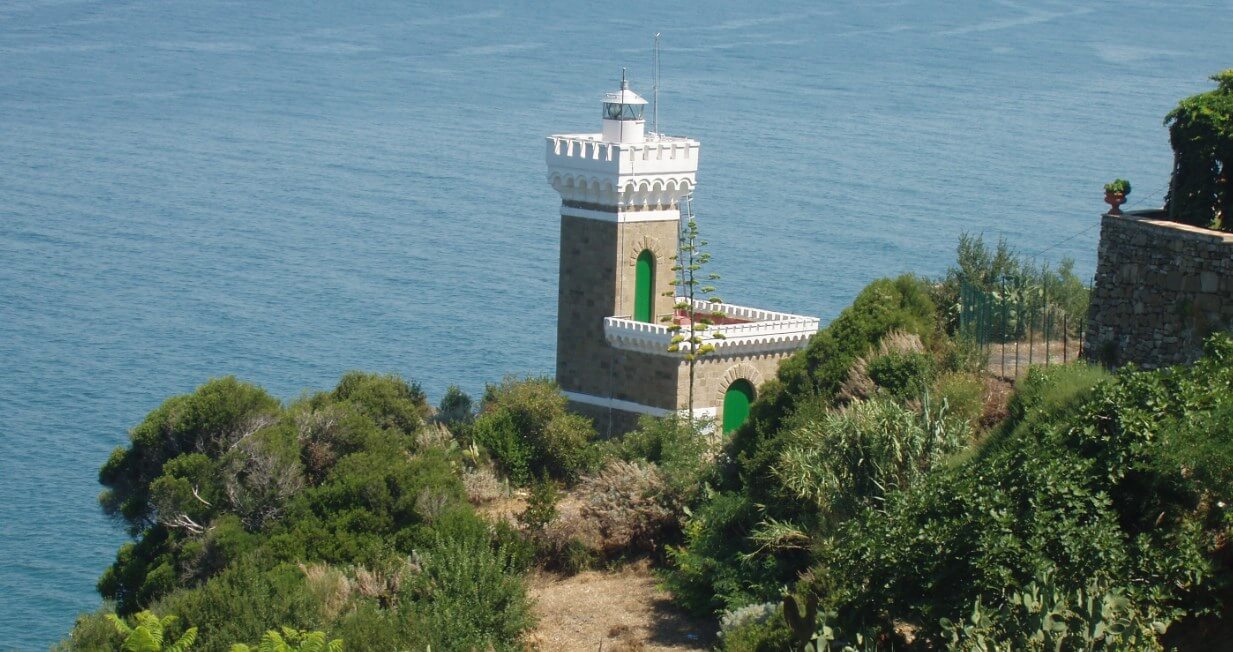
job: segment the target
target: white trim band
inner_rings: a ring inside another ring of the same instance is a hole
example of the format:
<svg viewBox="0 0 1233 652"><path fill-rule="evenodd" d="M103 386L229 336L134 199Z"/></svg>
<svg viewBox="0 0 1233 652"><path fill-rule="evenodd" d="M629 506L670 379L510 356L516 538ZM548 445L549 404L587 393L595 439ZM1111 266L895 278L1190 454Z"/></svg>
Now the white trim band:
<svg viewBox="0 0 1233 652"><path fill-rule="evenodd" d="M599 397L581 393L562 390L562 394L569 400L578 403L612 409L617 409L622 411L659 417L675 413L685 414L686 410L675 410L644 405L630 401L612 398ZM696 408L692 411L695 417L716 418L718 413L718 407L706 407L704 408Z"/></svg>
<svg viewBox="0 0 1233 652"><path fill-rule="evenodd" d="M681 217L680 208L636 211L625 211L611 212L562 206L560 213L562 217L572 217L610 222L625 223L667 221L679 221Z"/></svg>

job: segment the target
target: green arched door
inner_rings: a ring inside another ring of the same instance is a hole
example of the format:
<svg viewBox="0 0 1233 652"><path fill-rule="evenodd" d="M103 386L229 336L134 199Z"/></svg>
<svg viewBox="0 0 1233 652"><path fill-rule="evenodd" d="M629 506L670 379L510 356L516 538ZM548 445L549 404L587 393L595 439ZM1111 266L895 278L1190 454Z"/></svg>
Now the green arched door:
<svg viewBox="0 0 1233 652"><path fill-rule="evenodd" d="M747 380L739 379L731 384L725 393L722 410L722 429L725 434L732 432L743 424L749 416L750 406L754 399L754 388Z"/></svg>
<svg viewBox="0 0 1233 652"><path fill-rule="evenodd" d="M653 253L649 250L643 250L638 257L636 264L634 320L644 322L653 322L655 260Z"/></svg>

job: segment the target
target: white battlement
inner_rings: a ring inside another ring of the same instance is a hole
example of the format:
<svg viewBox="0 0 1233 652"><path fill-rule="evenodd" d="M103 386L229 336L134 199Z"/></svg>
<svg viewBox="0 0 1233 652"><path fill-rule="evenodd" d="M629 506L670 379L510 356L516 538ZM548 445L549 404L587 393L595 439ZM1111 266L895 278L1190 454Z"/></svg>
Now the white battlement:
<svg viewBox="0 0 1233 652"><path fill-rule="evenodd" d="M702 332L703 341L714 346L716 355L721 355L781 352L801 348L818 330L821 321L817 318L777 312L742 306L694 301L695 309L701 312L721 313L741 322L712 325ZM662 355L681 357L684 351L673 353L667 350L675 333L665 323L652 323L636 321L627 316L604 318L605 339L615 348ZM679 334L685 334L687 327L683 327ZM683 302L684 298L677 298L676 302Z"/></svg>
<svg viewBox="0 0 1233 652"><path fill-rule="evenodd" d="M553 156L578 157L576 158L613 161L617 150L628 150L642 160L651 160L676 159L678 155L684 158L696 158L699 142L685 137L657 136L653 134L642 143L621 143L602 140L602 134L559 134L547 136Z"/></svg>
<svg viewBox="0 0 1233 652"><path fill-rule="evenodd" d="M546 157L549 183L559 192L565 202L610 209L614 212L651 211L660 213L658 219L677 219L678 214L672 212L695 188L700 143L694 139L653 135L641 143L625 143L605 141L600 134L562 134L546 137Z"/></svg>

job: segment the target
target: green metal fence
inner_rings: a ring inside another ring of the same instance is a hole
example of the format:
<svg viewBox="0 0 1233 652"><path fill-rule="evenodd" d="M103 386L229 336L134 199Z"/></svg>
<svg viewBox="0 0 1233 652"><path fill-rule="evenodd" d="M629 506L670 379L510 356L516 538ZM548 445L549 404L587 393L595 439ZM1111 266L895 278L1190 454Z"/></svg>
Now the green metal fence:
<svg viewBox="0 0 1233 652"><path fill-rule="evenodd" d="M1088 287L1014 278L984 283L982 287L963 280L960 285L959 310L959 333L978 346L986 357L988 369L1006 378L1015 377L1034 364L1066 363L1082 355Z"/></svg>

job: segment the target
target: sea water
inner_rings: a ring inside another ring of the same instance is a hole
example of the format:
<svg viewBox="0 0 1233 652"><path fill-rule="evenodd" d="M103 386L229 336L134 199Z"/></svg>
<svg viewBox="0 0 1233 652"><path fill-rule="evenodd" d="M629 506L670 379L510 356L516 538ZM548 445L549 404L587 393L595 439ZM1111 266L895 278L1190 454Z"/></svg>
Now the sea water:
<svg viewBox="0 0 1233 652"><path fill-rule="evenodd" d="M652 34L663 34L659 129L703 142L695 205L728 301L832 318L873 278L906 272L937 276L946 269L961 231L1001 238L1043 263L1072 257L1081 276L1093 273L1103 183L1117 176L1132 179L1131 207L1159 205L1172 163L1162 117L1180 97L1212 87L1206 76L1233 64L1227 46L1233 22L1230 2L618 2L220 2L153 0L1 0L0 5L0 646L35 650L62 638L77 613L100 605L93 585L126 537L97 509L97 470L131 427L165 398L230 373L286 398L330 386L349 368L393 372L418 381L435 401L451 383L473 393L508 374L550 374L553 368L559 198L545 182L544 135L599 130L599 96L615 87L625 66L635 89L650 97Z"/></svg>

